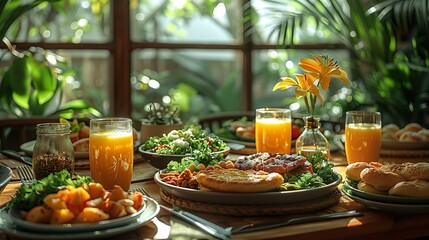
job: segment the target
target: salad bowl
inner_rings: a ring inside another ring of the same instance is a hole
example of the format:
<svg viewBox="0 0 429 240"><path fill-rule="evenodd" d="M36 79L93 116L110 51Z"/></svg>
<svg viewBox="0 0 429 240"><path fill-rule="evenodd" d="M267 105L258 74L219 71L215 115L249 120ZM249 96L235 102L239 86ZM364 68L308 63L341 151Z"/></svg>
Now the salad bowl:
<svg viewBox="0 0 429 240"><path fill-rule="evenodd" d="M144 150L144 149L141 145L139 148L139 152L141 153L143 158L149 162L153 167L160 169L165 169L170 161L173 161L180 162L183 158L188 157L192 157L192 153L186 154L160 154L149 151ZM224 158L226 158L230 152L230 148L228 147L227 149L220 151L211 153L214 154L222 154Z"/></svg>

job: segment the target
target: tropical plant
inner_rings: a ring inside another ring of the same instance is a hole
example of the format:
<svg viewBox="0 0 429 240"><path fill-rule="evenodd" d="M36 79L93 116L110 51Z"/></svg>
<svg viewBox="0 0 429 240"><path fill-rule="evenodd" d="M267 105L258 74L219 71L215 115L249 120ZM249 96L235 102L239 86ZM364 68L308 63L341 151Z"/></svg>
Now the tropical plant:
<svg viewBox="0 0 429 240"><path fill-rule="evenodd" d="M294 43L294 32L310 17L316 19L317 27L322 25L338 37L351 54L352 77L354 81L359 83L354 91L360 93L365 93L366 97L361 99L361 105L373 105L382 112L383 122L395 122L399 124L412 121L423 123L423 119L418 112L422 112L424 104L419 104L424 96L421 94L429 92L429 86L425 83L428 73L429 49L429 23L423 20L429 15L429 0L387 0L359 1L351 0L347 1L327 0L296 0L292 1L278 0L267 0L272 4L271 11L272 16L283 16L271 20L275 21L270 37L277 35L278 43L281 46ZM295 7L294 11L279 11L274 7L287 4ZM394 99L386 100L387 95L396 96ZM404 73L394 75L394 70ZM410 79L418 74L420 79ZM392 102L402 103L391 106ZM406 95L401 91L407 88ZM402 86L394 88L393 85Z"/></svg>
<svg viewBox="0 0 429 240"><path fill-rule="evenodd" d="M73 77L74 73L63 58L53 52L38 48L32 48L23 52L18 52L5 36L10 26L24 14L33 8L45 2L50 3L56 2L59 0L38 0L32 1L10 0L0 2L0 36L12 55L12 64L3 72L0 87L0 111L20 117L26 117L34 115L58 115L65 118L70 118L78 116L82 117L88 115L101 116L100 112L91 106L85 101L79 99L65 102L63 96L67 77Z"/></svg>

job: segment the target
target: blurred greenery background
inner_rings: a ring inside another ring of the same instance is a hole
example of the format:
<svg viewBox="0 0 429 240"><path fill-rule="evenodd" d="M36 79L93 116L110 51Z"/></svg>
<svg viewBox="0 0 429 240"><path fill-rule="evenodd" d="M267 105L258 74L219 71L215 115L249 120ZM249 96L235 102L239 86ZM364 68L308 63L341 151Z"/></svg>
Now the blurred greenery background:
<svg viewBox="0 0 429 240"><path fill-rule="evenodd" d="M56 46L55 53L64 58L63 69L71 69L61 80L63 88L60 101L55 102L61 108L43 112L26 112L23 116L34 114L60 114L60 109L68 109L66 104L81 99L86 105L73 108L84 114L111 115L111 81L131 81L131 91L132 119L144 118L144 106L152 102L172 102L180 106L182 119L186 121L205 114L224 111L254 110L259 107L290 107L295 117L305 114L305 107L293 97L293 92L272 92L272 88L281 77L293 75L299 71L297 64L302 57L309 57L310 53L330 55L348 72L353 83L350 89L333 80L331 88L324 95L329 99L317 114L326 120L342 120L346 111L354 109L375 109L382 112L383 124L394 123L402 126L409 122L417 122L428 127L429 103L429 59L428 55L429 41L428 0L260 0L244 1L222 0L153 0L129 0L131 30L130 41L143 45L131 53L131 79L112 79L110 69L110 52L102 47L112 41L112 6L115 0L96 0L30 1L8 0L1 4L20 4L34 2L35 6L11 22L6 37L13 43L26 43L29 48L19 52L29 51L31 45ZM4 44L0 52L0 81L5 82L5 74L16 57ZM245 57L242 50L251 47L251 82L243 81ZM251 94L251 105L249 109L243 109L244 88ZM17 115L17 111L11 111L5 99L0 106L4 115ZM0 20L5 17L4 10L0 16Z"/></svg>

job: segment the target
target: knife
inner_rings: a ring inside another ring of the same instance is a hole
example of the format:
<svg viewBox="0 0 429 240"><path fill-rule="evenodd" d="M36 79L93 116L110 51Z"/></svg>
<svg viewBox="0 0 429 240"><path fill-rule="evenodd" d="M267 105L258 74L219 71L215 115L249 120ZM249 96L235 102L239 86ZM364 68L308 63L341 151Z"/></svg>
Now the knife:
<svg viewBox="0 0 429 240"><path fill-rule="evenodd" d="M310 216L294 218L289 218L271 221L267 222L255 223L248 224L243 226L237 227L232 228L231 232L234 234L238 233L242 233L256 231L284 226L301 223L311 222L329 219L342 218L346 217L359 216L363 215L363 213L359 212L353 210L353 211L344 212L327 214L322 215Z"/></svg>
<svg viewBox="0 0 429 240"><path fill-rule="evenodd" d="M168 211L172 214L189 223L209 234L219 239L228 240L231 238L231 228L224 228L193 214L189 212L187 212L176 206L173 206L173 208L165 207L167 206L160 205L160 207Z"/></svg>
<svg viewBox="0 0 429 240"><path fill-rule="evenodd" d="M32 166L32 158L24 155L14 150L6 149L8 150L2 150L1 153L8 157L12 159L18 160L31 166Z"/></svg>

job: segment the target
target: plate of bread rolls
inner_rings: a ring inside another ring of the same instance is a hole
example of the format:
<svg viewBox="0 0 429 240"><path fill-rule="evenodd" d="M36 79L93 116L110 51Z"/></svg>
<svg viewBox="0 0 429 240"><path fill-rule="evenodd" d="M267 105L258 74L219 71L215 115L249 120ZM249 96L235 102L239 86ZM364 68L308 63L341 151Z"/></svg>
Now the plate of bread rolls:
<svg viewBox="0 0 429 240"><path fill-rule="evenodd" d="M417 149L429 149L429 129L423 128L420 124L416 123L410 123L401 128L395 124L388 124L382 127L382 148L385 149L406 150Z"/></svg>
<svg viewBox="0 0 429 240"><path fill-rule="evenodd" d="M402 208L396 209L383 209L383 210L407 212L413 209L419 209L419 211L429 211L429 163L425 162L411 163L412 162L385 164L377 162L365 163L367 162L357 162L348 165L346 169L346 180L342 189L345 194L369 207L380 209L380 205L384 205L384 207L397 207L402 206Z"/></svg>

